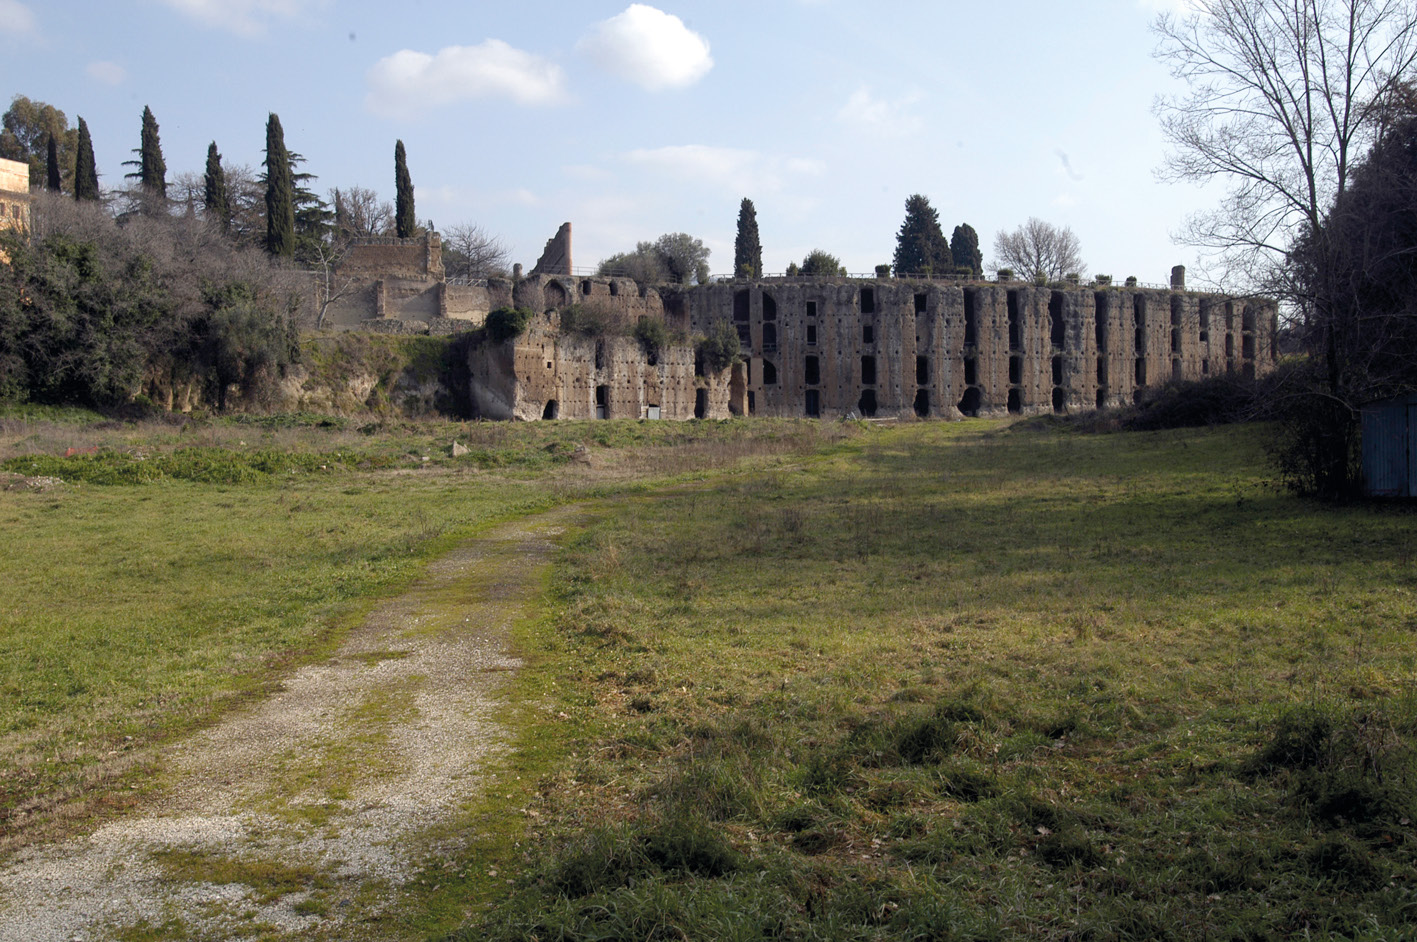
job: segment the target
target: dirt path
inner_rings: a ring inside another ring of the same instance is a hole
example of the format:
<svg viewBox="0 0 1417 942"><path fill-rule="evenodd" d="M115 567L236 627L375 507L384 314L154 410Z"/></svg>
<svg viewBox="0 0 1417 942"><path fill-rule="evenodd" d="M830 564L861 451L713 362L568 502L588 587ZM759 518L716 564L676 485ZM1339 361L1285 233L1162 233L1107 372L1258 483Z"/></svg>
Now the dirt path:
<svg viewBox="0 0 1417 942"><path fill-rule="evenodd" d="M492 720L498 689L518 663L505 652L509 626L534 599L539 575L550 556L551 541L575 511L564 509L500 526L433 564L422 582L375 610L332 659L300 669L276 695L173 747L164 758L170 784L146 807L87 836L23 851L0 869L0 942L98 942L140 925L148 938L367 938L361 921L388 906L399 888L440 851L429 838L430 828L449 819L461 801L476 793L484 761L506 747L504 733Z"/></svg>

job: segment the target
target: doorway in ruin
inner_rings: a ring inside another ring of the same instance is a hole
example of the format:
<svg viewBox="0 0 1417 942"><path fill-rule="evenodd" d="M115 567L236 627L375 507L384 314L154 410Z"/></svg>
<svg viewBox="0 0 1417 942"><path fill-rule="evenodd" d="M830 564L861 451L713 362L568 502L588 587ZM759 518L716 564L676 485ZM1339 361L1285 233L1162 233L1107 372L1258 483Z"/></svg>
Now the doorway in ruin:
<svg viewBox="0 0 1417 942"><path fill-rule="evenodd" d="M551 399L546 402L542 414L542 420L555 420L559 418L559 404L557 400Z"/></svg>
<svg viewBox="0 0 1417 942"><path fill-rule="evenodd" d="M1105 409L1106 405L1107 392L1105 388L1099 387L1096 393L1096 408L1099 410Z"/></svg>
<svg viewBox="0 0 1417 942"><path fill-rule="evenodd" d="M608 419L610 414L608 404L608 386L604 385L598 385L595 391L595 407L597 419Z"/></svg>
<svg viewBox="0 0 1417 942"><path fill-rule="evenodd" d="M1021 414L1021 391L1017 388L1012 388L1008 391L1007 402L1007 410L1009 414Z"/></svg>
<svg viewBox="0 0 1417 942"><path fill-rule="evenodd" d="M805 382L809 385L817 385L820 381L820 373L819 358L816 356L806 356L804 366Z"/></svg>
<svg viewBox="0 0 1417 942"><path fill-rule="evenodd" d="M694 413L695 418L702 419L706 418L708 413L708 393L707 389L701 387L696 389Z"/></svg>
<svg viewBox="0 0 1417 942"><path fill-rule="evenodd" d="M1066 412L1066 392L1061 388L1055 387L1052 396L1052 406L1055 413L1061 414Z"/></svg>
<svg viewBox="0 0 1417 942"><path fill-rule="evenodd" d="M877 411L876 392L872 389L863 390L857 404L858 412L861 416L867 418L874 417Z"/></svg>
<svg viewBox="0 0 1417 942"><path fill-rule="evenodd" d="M914 404L914 412L919 417L926 417L930 415L929 394L928 389L919 389L915 397Z"/></svg>
<svg viewBox="0 0 1417 942"><path fill-rule="evenodd" d="M814 389L806 390L805 397L805 416L815 418L820 416L820 398L819 391Z"/></svg>
<svg viewBox="0 0 1417 942"><path fill-rule="evenodd" d="M971 417L978 417L982 398L980 390L977 386L968 386L965 391L963 396L958 405L958 409L963 415Z"/></svg>
<svg viewBox="0 0 1417 942"><path fill-rule="evenodd" d="M876 381L876 361L874 356L861 356L861 381L863 385L875 385Z"/></svg>

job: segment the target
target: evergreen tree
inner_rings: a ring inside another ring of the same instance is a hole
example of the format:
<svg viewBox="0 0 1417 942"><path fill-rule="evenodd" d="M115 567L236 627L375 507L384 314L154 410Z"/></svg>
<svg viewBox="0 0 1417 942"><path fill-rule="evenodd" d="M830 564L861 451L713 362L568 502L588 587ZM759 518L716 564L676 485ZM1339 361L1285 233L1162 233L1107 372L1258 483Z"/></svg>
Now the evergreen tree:
<svg viewBox="0 0 1417 942"><path fill-rule="evenodd" d="M899 231L894 259L894 268L897 276L907 275L944 273L953 263L949 245L943 234L936 211L925 196L916 193L905 200L906 216Z"/></svg>
<svg viewBox="0 0 1417 942"><path fill-rule="evenodd" d="M411 238L415 233L417 226L414 203L414 188L407 168L405 148L402 140L397 140L395 151L396 199L396 235L400 238Z"/></svg>
<svg viewBox="0 0 1417 942"><path fill-rule="evenodd" d="M78 117L78 138L76 148L76 162L74 184L74 195L76 200L98 200L100 196L95 157L90 133L84 118Z"/></svg>
<svg viewBox="0 0 1417 942"><path fill-rule="evenodd" d="M46 188L53 192L60 192L62 187L58 150L58 139L56 135L50 134L47 141L46 170Z"/></svg>
<svg viewBox="0 0 1417 942"><path fill-rule="evenodd" d="M289 154L284 143L283 131L277 114L271 113L268 119L265 163L267 232L266 247L269 254L292 258L295 248L295 228L292 172Z"/></svg>
<svg viewBox="0 0 1417 942"><path fill-rule="evenodd" d="M206 217L219 223L223 231L229 231L231 220L231 210L225 175L217 145L213 141L209 146L207 154L205 172L204 207Z"/></svg>
<svg viewBox="0 0 1417 942"><path fill-rule="evenodd" d="M142 117L140 148L133 151L139 155L137 160L125 161L125 165L138 167L138 172L127 174L127 178L139 180L143 195L159 206L145 206L148 211L157 211L166 200L165 164L161 150L158 125L150 108L145 106Z"/></svg>
<svg viewBox="0 0 1417 942"><path fill-rule="evenodd" d="M950 242L950 252L954 265L959 269L970 269L973 278L978 279L983 276L982 253L979 247L978 234L968 223L955 226Z"/></svg>
<svg viewBox="0 0 1417 942"><path fill-rule="evenodd" d="M759 278L763 276L762 252L754 204L749 198L744 198L741 203L737 226L737 234L735 242L735 254L733 278Z"/></svg>

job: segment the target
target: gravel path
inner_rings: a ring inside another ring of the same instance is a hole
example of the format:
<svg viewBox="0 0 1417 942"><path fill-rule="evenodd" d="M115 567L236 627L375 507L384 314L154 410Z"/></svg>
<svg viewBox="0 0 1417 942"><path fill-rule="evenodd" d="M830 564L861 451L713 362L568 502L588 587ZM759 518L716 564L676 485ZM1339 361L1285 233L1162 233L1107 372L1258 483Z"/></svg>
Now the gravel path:
<svg viewBox="0 0 1417 942"><path fill-rule="evenodd" d="M0 868L0 942L98 942L136 925L167 928L160 938L368 938L361 921L389 904L398 889L439 851L425 835L479 789L479 768L505 746L504 731L492 721L499 688L518 663L506 654L507 629L535 597L538 576L571 509L563 509L501 526L434 563L419 584L375 610L332 659L298 670L277 694L174 746L163 757L170 785L138 811L83 837L22 851Z"/></svg>

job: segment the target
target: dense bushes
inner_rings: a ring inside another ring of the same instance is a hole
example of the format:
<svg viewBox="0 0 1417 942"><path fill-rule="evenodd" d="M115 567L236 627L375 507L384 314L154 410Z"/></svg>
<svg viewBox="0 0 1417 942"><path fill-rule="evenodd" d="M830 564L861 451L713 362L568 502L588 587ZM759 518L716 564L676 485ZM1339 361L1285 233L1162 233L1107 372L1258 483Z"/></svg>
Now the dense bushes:
<svg viewBox="0 0 1417 942"><path fill-rule="evenodd" d="M194 219L134 218L120 224L96 208L36 197L36 231L28 238L11 231L0 242L10 262L0 268L0 400L79 403L107 408L135 400L152 379L200 386L210 401L225 409L230 390L256 399L298 355L293 314L296 294L286 275L256 253L241 251L214 230Z"/></svg>
<svg viewBox="0 0 1417 942"><path fill-rule="evenodd" d="M485 319L484 328L488 340L495 343L501 343L518 337L525 331L533 315L528 309L503 307L490 312Z"/></svg>

